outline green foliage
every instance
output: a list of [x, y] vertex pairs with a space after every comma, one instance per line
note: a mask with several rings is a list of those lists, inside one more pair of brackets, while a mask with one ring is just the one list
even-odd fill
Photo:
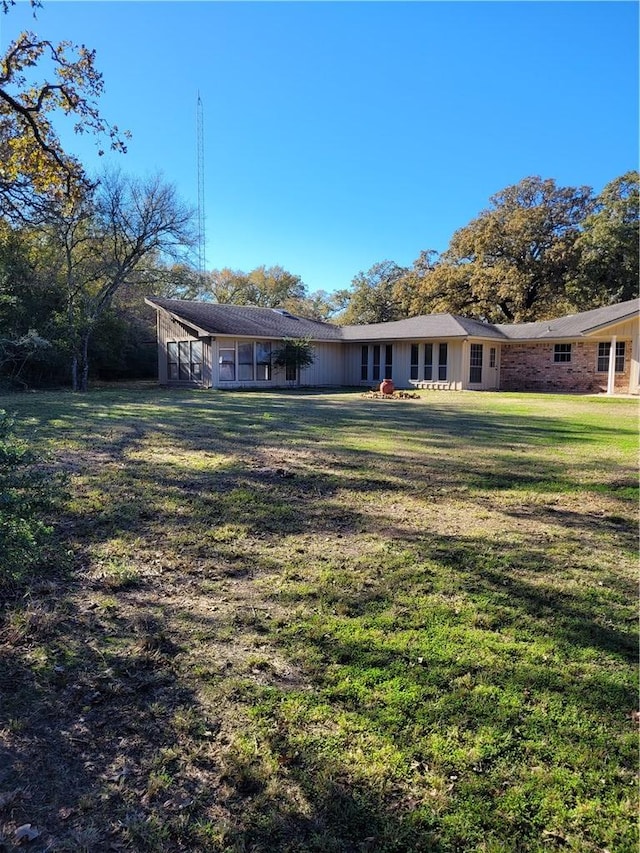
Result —
[[30, 448], [27, 442], [17, 436], [14, 418], [7, 414], [5, 410], [0, 410], [0, 587], [18, 581], [42, 559], [45, 552], [45, 544], [51, 531], [44, 519], [44, 512], [51, 507], [56, 497], [57, 481], [43, 466], [43, 459]]
[[495, 322], [524, 322], [549, 318], [634, 298], [638, 293], [639, 248], [638, 173], [631, 171], [608, 184], [597, 198], [590, 187], [561, 187], [553, 180], [530, 176], [492, 196], [489, 208], [454, 233], [447, 251], [438, 257], [433, 250], [423, 251], [410, 269], [403, 270], [387, 260], [354, 278], [351, 290], [340, 291], [335, 297], [347, 307], [340, 316], [341, 323], [383, 322], [423, 314], [448, 312]]
[[341, 291], [337, 297], [348, 305], [339, 318], [342, 324], [365, 324], [386, 322], [401, 319], [404, 315], [398, 293], [397, 285], [407, 271], [391, 261], [388, 260], [374, 264], [367, 273], [361, 272], [353, 279], [350, 291]]
[[[74, 472], [60, 522], [82, 549], [77, 572], [53, 593], [36, 587], [1, 613], [5, 678], [6, 792], [27, 788], [34, 796], [0, 813], [0, 831], [10, 837], [19, 822], [45, 827], [59, 849], [189, 850], [195, 853], [258, 851], [417, 853], [595, 851], [637, 853], [637, 644], [634, 611], [637, 564], [637, 407], [632, 400], [590, 397], [432, 392], [390, 408], [352, 393], [327, 394], [159, 392], [109, 389], [81, 397], [64, 393], [24, 394], [15, 401], [22, 418], [39, 421], [39, 438], [67, 457]], [[68, 808], [92, 817], [87, 825], [68, 820]]]
[[272, 354], [272, 364], [277, 367], [289, 368], [296, 371], [298, 375], [300, 370], [313, 364], [315, 359], [315, 355], [313, 347], [308, 339], [301, 338], [299, 339], [285, 339], [282, 346], [274, 350]]
[[310, 366], [314, 361], [314, 355], [313, 348], [308, 339], [286, 339], [281, 347], [275, 350], [273, 354], [273, 364], [277, 366], [288, 366], [303, 367]]
[[424, 276], [413, 306], [417, 313], [432, 312], [434, 303], [441, 309], [466, 314], [496, 322], [523, 322], [562, 314], [569, 306], [565, 288], [577, 266], [578, 254], [575, 246], [581, 224], [593, 209], [594, 201], [589, 187], [558, 187], [553, 179], [528, 177], [494, 195], [490, 200], [490, 207], [454, 234], [448, 249], [430, 275]]
[[[126, 151], [125, 140], [129, 134], [108, 123], [99, 112], [98, 102], [104, 87], [102, 77], [95, 65], [95, 52], [82, 45], [74, 45], [69, 42], [54, 43], [31, 32], [23, 32], [6, 49], [0, 59], [0, 143], [3, 153], [0, 169], [0, 209], [4, 215], [18, 221], [35, 212], [42, 215], [42, 202], [78, 199], [91, 185], [79, 160], [64, 150], [53, 122], [66, 118], [72, 121], [75, 132], [92, 133], [98, 139], [107, 137], [112, 150]], [[5, 0], [1, 10], [6, 14], [13, 3]]]
[[279, 308], [286, 310], [298, 316], [319, 320], [326, 320], [338, 311], [338, 304], [334, 296], [321, 290], [310, 293], [300, 278], [277, 265], [270, 267], [260, 266], [248, 273], [227, 268], [211, 271], [205, 274], [197, 292], [192, 289], [183, 298], [193, 298], [212, 299], [220, 304], [252, 305], [260, 307]]
[[0, 377], [6, 378], [10, 385], [26, 387], [27, 383], [23, 380], [22, 375], [29, 367], [32, 371], [37, 364], [46, 364], [52, 347], [50, 342], [40, 336], [34, 329], [30, 329], [26, 334], [16, 339], [6, 339], [0, 338]]
[[574, 300], [580, 304], [602, 305], [631, 299], [638, 296], [640, 261], [639, 209], [640, 205], [639, 176], [638, 171], [631, 171], [608, 184], [597, 198], [595, 211], [586, 218], [583, 224], [583, 231], [576, 244], [580, 256], [578, 269], [572, 285]]
[[207, 274], [206, 282], [207, 294], [217, 302], [225, 304], [248, 305], [270, 308], [283, 308], [286, 301], [301, 299], [305, 296], [306, 289], [300, 277], [289, 272], [280, 266], [273, 266], [268, 268], [263, 265], [247, 273], [227, 269], [215, 270]]

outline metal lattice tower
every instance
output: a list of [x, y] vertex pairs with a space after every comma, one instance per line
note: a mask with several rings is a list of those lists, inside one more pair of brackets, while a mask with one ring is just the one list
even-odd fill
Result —
[[204, 141], [203, 108], [201, 97], [198, 91], [197, 104], [197, 189], [198, 211], [198, 270], [201, 277], [204, 276], [206, 264], [205, 253], [205, 237], [204, 188]]

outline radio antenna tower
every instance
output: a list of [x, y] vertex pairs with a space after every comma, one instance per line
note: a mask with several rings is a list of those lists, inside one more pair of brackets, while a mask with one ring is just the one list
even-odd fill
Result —
[[202, 100], [198, 91], [197, 104], [197, 189], [198, 211], [198, 270], [201, 280], [203, 279], [206, 265], [205, 252], [205, 220], [204, 205], [205, 201], [204, 196], [204, 142], [203, 109]]

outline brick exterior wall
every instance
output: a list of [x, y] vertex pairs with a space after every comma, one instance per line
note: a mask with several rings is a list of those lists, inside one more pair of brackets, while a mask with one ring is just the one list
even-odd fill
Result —
[[[607, 388], [608, 374], [597, 372], [598, 342], [572, 341], [571, 362], [554, 363], [554, 343], [503, 344], [501, 350], [500, 389], [514, 391], [556, 391], [582, 393], [606, 392]], [[630, 379], [631, 349], [631, 341], [627, 340], [625, 344], [625, 373], [615, 373], [615, 390], [621, 393], [628, 392]]]

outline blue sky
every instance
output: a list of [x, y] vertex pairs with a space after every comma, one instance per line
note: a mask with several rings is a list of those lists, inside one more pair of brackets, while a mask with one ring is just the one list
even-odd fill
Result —
[[[356, 274], [387, 258], [408, 266], [423, 249], [445, 250], [453, 233], [487, 207], [491, 195], [531, 174], [554, 179], [561, 185], [601, 187], [638, 163], [638, 5], [633, 2], [112, 2], [45, 0], [35, 20], [24, 0], [0, 21], [1, 50], [24, 28], [52, 40], [67, 39], [94, 48], [106, 84], [101, 106], [104, 117], [133, 133], [127, 156], [111, 155], [125, 171], [140, 175], [161, 171], [188, 203], [197, 204], [196, 102], [199, 91], [204, 105], [207, 266], [249, 270], [257, 266], [279, 264], [301, 277], [311, 291], [347, 287]], [[62, 132], [64, 143], [92, 169], [100, 165], [91, 141]]]

